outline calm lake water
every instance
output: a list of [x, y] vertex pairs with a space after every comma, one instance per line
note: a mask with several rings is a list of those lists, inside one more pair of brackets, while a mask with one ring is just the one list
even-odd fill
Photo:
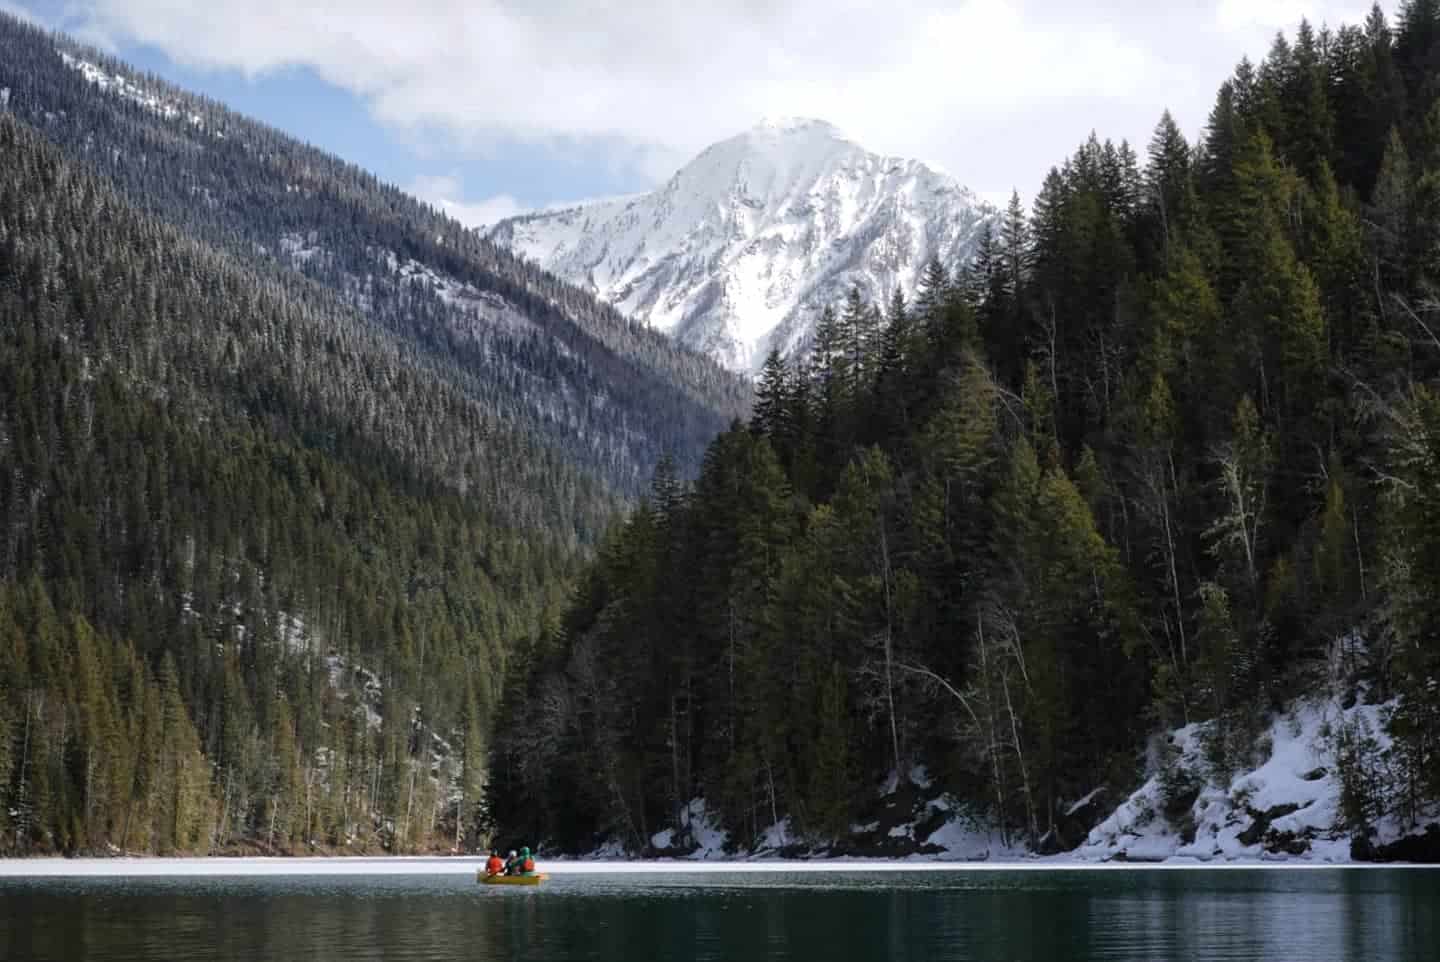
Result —
[[347, 877], [0, 879], [0, 958], [7, 960], [313, 959], [318, 960], [713, 960], [994, 960], [1000, 962], [1083, 960], [1260, 960], [1402, 962], [1440, 961], [1440, 872], [1419, 870], [1232, 870], [1167, 871], [970, 871], [915, 873], [557, 875], [537, 890], [482, 887], [467, 875]]

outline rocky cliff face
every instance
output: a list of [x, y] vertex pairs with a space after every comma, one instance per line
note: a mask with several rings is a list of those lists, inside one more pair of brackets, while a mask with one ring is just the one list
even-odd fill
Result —
[[823, 121], [786, 119], [766, 122], [707, 149], [652, 193], [509, 219], [494, 226], [488, 236], [736, 370], [755, 372], [772, 346], [788, 352], [807, 342], [820, 308], [838, 302], [853, 284], [878, 303], [898, 287], [911, 296], [924, 265], [933, 254], [952, 268], [972, 256], [981, 225], [994, 211], [953, 179], [918, 162], [870, 154]]

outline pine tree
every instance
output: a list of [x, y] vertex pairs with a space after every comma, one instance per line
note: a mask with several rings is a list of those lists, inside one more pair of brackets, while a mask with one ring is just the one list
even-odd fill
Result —
[[1294, 57], [1283, 85], [1286, 112], [1284, 136], [1285, 154], [1290, 163], [1304, 176], [1313, 180], [1331, 166], [1334, 136], [1332, 111], [1328, 101], [1328, 88], [1319, 42], [1309, 21], [1301, 19], [1294, 51]]
[[[951, 281], [946, 269], [937, 256], [932, 255], [925, 265], [917, 284], [917, 291], [914, 309], [914, 316], [919, 323], [926, 326], [932, 325], [949, 292]], [[988, 220], [981, 228], [980, 249], [986, 247], [986, 238], [993, 237]]]
[[1148, 163], [1145, 173], [1145, 187], [1148, 205], [1158, 221], [1160, 235], [1167, 253], [1183, 234], [1193, 213], [1190, 209], [1191, 178], [1190, 171], [1191, 166], [1190, 147], [1167, 109], [1157, 127], [1147, 150]]
[[[974, 256], [970, 264], [963, 268], [957, 280], [957, 287], [965, 302], [977, 313], [982, 311], [991, 288], [992, 278], [998, 266], [999, 253], [991, 220], [985, 220], [979, 229]], [[923, 319], [926, 315], [921, 312], [917, 300], [917, 318]]]
[[784, 437], [788, 429], [785, 418], [788, 387], [788, 373], [783, 359], [778, 349], [772, 348], [766, 357], [756, 389], [756, 401], [751, 423], [753, 430], [772, 439]]
[[1405, 288], [1410, 275], [1409, 252], [1412, 246], [1410, 235], [1411, 218], [1410, 207], [1412, 176], [1407, 152], [1398, 130], [1391, 129], [1371, 201], [1372, 221], [1376, 247], [1388, 286]]
[[1031, 231], [1017, 190], [1013, 192], [1005, 213], [1001, 241], [1003, 253], [1005, 288], [1011, 298], [1018, 297], [1029, 275], [1033, 255]]
[[1435, 0], [1404, 0], [1399, 11], [1394, 49], [1395, 63], [1409, 93], [1410, 117], [1417, 121], [1425, 116], [1440, 93], [1440, 81], [1435, 80], [1440, 71], [1440, 3]]
[[878, 353], [875, 392], [877, 408], [871, 419], [873, 427], [869, 436], [873, 441], [902, 435], [908, 430], [911, 401], [914, 393], [913, 380], [918, 374], [918, 362], [923, 356], [924, 340], [913, 331], [908, 306], [901, 290], [896, 287], [887, 309]]
[[1241, 109], [1237, 107], [1237, 91], [1240, 86], [1238, 78], [1222, 84], [1207, 121], [1204, 143], [1198, 165], [1198, 174], [1204, 191], [1211, 197], [1224, 198], [1231, 180], [1237, 151], [1242, 138], [1246, 135]]
[[1353, 555], [1351, 521], [1346, 502], [1344, 467], [1333, 452], [1327, 466], [1328, 479], [1324, 504], [1320, 518], [1320, 529], [1315, 557], [1315, 580], [1322, 595], [1337, 609], [1342, 609], [1354, 600], [1357, 590], [1352, 573], [1352, 559]]
[[857, 284], [852, 286], [848, 293], [844, 307], [839, 316], [840, 346], [845, 374], [844, 389], [848, 397], [856, 397], [869, 388], [874, 370], [874, 353], [878, 347], [877, 331], [871, 307], [865, 300]]

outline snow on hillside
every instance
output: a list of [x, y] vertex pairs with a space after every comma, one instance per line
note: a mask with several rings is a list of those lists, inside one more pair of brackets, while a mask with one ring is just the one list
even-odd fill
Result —
[[[519, 310], [497, 293], [479, 290], [472, 285], [440, 273], [413, 259], [399, 260], [393, 253], [387, 252], [385, 258], [388, 267], [405, 285], [429, 291], [460, 315], [499, 331], [513, 335], [519, 335], [534, 331], [534, 324]], [[459, 330], [459, 325], [452, 321], [452, 326]]]
[[1342, 736], [1358, 740], [1367, 765], [1388, 766], [1393, 746], [1386, 727], [1397, 702], [1366, 703], [1363, 683], [1346, 697], [1332, 694], [1301, 697], [1271, 722], [1258, 742], [1253, 766], [1227, 777], [1216, 777], [1203, 749], [1209, 722], [1186, 726], [1168, 734], [1145, 783], [1096, 826], [1071, 857], [1086, 860], [1240, 862], [1268, 861], [1342, 863], [1354, 860], [1433, 859], [1440, 846], [1440, 808], [1418, 811], [1412, 825], [1391, 814], [1381, 816], [1364, 837], [1354, 837], [1341, 809], [1342, 788], [1338, 759]]
[[[92, 62], [61, 52], [59, 56], [66, 66], [76, 70], [86, 79], [101, 89], [113, 92], [122, 98], [137, 104], [167, 119], [176, 119], [184, 116], [184, 111], [174, 103], [156, 96], [118, 74], [112, 74]], [[190, 124], [202, 130], [206, 129], [204, 117], [192, 112], [186, 118]]]
[[952, 179], [916, 161], [872, 155], [820, 120], [772, 120], [708, 148], [652, 193], [511, 218], [492, 227], [488, 236], [736, 370], [755, 371], [772, 345], [787, 353], [807, 342], [820, 308], [838, 303], [855, 283], [873, 302], [884, 302], [897, 286], [911, 296], [924, 265], [933, 254], [952, 267], [971, 257], [983, 223], [994, 211]]
[[[358, 310], [370, 312], [374, 301], [376, 282], [383, 278], [398, 290], [436, 298], [446, 309], [446, 319], [452, 331], [479, 341], [495, 333], [513, 338], [536, 334], [536, 326], [521, 310], [497, 293], [480, 289], [411, 258], [401, 259], [395, 252], [369, 246], [366, 251], [376, 262], [377, 272], [363, 276], [350, 275], [341, 294]], [[323, 244], [318, 231], [292, 232], [279, 234], [276, 256], [297, 269], [315, 268], [335, 269], [335, 257]], [[261, 245], [258, 252], [269, 255], [269, 250]], [[559, 352], [568, 356], [569, 351], [560, 345]]]
[[1220, 782], [1205, 776], [1207, 767], [1202, 748], [1203, 723], [1183, 727], [1169, 736], [1177, 754], [1167, 790], [1167, 777], [1158, 771], [1093, 831], [1076, 854], [1085, 858], [1153, 860], [1177, 856], [1206, 861], [1290, 857], [1329, 862], [1350, 860], [1351, 839], [1341, 823], [1339, 807], [1340, 786], [1327, 736], [1338, 724], [1362, 720], [1383, 739], [1381, 716], [1386, 706], [1358, 705], [1345, 709], [1334, 698], [1303, 701], [1272, 723], [1260, 744], [1270, 746], [1263, 763]]

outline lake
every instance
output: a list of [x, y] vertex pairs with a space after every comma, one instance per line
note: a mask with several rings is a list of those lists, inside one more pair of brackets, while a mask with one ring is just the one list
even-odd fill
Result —
[[[999, 962], [1082, 960], [1262, 960], [1400, 962], [1440, 959], [1440, 871], [1400, 869], [966, 869], [868, 872], [834, 865], [822, 870], [713, 871], [607, 870], [601, 866], [544, 865], [556, 875], [536, 890], [478, 886], [471, 870], [401, 864], [370, 876], [356, 863], [340, 875], [0, 878], [0, 959], [19, 960], [302, 959], [327, 960], [735, 960], [995, 960]], [[24, 863], [9, 863], [1, 876], [23, 869]]]

